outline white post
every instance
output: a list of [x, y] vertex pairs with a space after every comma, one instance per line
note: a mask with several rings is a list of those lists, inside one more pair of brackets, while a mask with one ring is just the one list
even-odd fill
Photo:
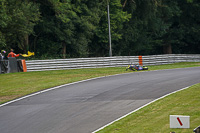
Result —
[[107, 1], [107, 10], [108, 18], [108, 22], [109, 36], [109, 56], [111, 57], [112, 56], [112, 52], [111, 39], [111, 35], [110, 22], [109, 8], [109, 4], [108, 0]]

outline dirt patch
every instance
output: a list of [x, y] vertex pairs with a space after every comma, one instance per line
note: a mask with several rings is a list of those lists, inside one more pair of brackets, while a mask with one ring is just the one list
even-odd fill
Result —
[[15, 99], [21, 96], [19, 95], [14, 95], [10, 96], [0, 96], [0, 103], [2, 103], [8, 101], [12, 99]]

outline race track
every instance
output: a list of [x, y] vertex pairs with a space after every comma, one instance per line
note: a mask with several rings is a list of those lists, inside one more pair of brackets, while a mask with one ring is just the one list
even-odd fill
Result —
[[60, 88], [37, 95], [0, 107], [0, 132], [3, 133], [89, 133], [124, 115], [151, 101], [169, 93], [200, 82], [200, 66], [195, 68], [191, 68], [143, 72], [138, 72], [100, 78], [65, 86]]

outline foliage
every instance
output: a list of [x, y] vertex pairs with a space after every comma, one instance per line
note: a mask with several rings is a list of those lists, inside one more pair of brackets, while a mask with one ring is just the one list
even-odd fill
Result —
[[4, 3], [6, 7], [5, 10], [5, 14], [7, 17], [7, 21], [4, 21], [4, 25], [1, 30], [1, 32], [5, 34], [3, 34], [6, 41], [5, 43], [6, 43], [7, 48], [18, 48], [22, 50], [26, 51], [28, 46], [24, 42], [27, 36], [34, 33], [33, 28], [37, 23], [39, 20], [40, 15], [39, 10], [39, 6], [31, 2], [24, 0], [26, 1], [22, 1], [8, 0]]
[[[0, 29], [2, 29], [6, 27], [8, 22], [10, 21], [10, 19], [8, 15], [7, 14], [7, 5], [6, 7], [7, 3], [6, 0], [0, 0], [0, 10], [1, 8], [0, 13]], [[0, 30], [0, 49], [6, 46], [5, 33], [4, 34], [2, 30]]]
[[16, 52], [26, 52], [27, 50], [35, 52], [37, 57], [56, 57], [60, 58], [102, 56], [108, 56], [109, 51], [108, 36], [108, 16], [107, 7], [109, 3], [110, 10], [112, 47], [114, 56], [129, 55], [143, 55], [152, 54], [175, 53], [189, 53], [198, 54], [200, 50], [200, 38], [200, 28], [199, 24], [200, 20], [200, 15], [196, 12], [200, 12], [200, 4], [199, 0], [164, 0], [166, 1], [158, 0], [104, 0], [42, 0], [0, 0], [0, 49], [7, 49], [14, 48]]

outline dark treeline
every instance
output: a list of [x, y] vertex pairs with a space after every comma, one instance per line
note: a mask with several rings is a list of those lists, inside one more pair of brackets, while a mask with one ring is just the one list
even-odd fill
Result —
[[107, 8], [107, 4], [109, 1], [110, 9], [112, 43], [112, 50], [113, 56], [143, 55], [160, 54], [200, 54], [200, 0], [0, 0], [0, 50], [3, 49], [8, 51], [11, 47], [18, 53], [27, 53], [28, 50], [34, 52], [35, 52], [37, 58], [63, 58], [86, 57], [100, 57], [109, 56], [109, 52]]

